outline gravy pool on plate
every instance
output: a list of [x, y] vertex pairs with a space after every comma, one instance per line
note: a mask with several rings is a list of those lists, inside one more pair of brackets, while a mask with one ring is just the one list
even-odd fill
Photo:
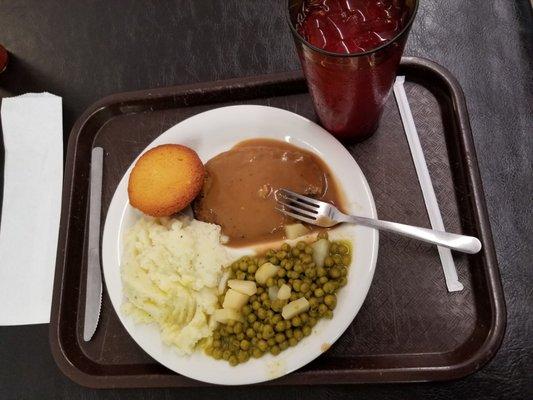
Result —
[[316, 155], [288, 143], [269, 139], [254, 139], [239, 143], [230, 150], [214, 157], [206, 163], [206, 180], [202, 190], [193, 207], [196, 219], [220, 225], [224, 234], [229, 238], [228, 244], [235, 247], [284, 239], [284, 226], [291, 223], [291, 219], [285, 216], [275, 209], [275, 189], [284, 188], [335, 204], [342, 208], [341, 194], [327, 165]]

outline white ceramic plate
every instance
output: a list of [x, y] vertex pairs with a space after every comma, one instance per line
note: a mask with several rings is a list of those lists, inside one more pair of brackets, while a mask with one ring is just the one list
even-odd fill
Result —
[[[329, 237], [350, 240], [354, 246], [353, 262], [349, 269], [348, 284], [339, 291], [337, 306], [332, 320], [321, 320], [315, 327], [312, 334], [295, 346], [274, 357], [268, 354], [259, 359], [254, 359], [232, 368], [227, 362], [215, 360], [198, 351], [189, 357], [180, 356], [173, 349], [163, 345], [157, 326], [135, 324], [131, 318], [122, 314], [121, 307], [123, 299], [120, 266], [123, 234], [135, 221], [140, 214], [128, 204], [127, 183], [133, 163], [121, 180], [115, 192], [107, 214], [104, 230], [102, 255], [105, 283], [114, 308], [127, 331], [145, 352], [168, 368], [190, 378], [210, 383], [229, 385], [250, 384], [270, 380], [289, 373], [305, 365], [317, 357], [347, 329], [359, 310], [366, 296], [373, 277], [378, 252], [378, 232], [372, 229], [353, 225], [341, 226], [333, 230]], [[344, 193], [349, 211], [368, 217], [377, 217], [374, 201], [368, 184], [360, 168], [346, 149], [324, 129], [311, 121], [296, 114], [278, 108], [250, 105], [243, 105], [215, 109], [194, 116], [174, 126], [155, 139], [144, 151], [161, 144], [178, 143], [193, 148], [204, 162], [216, 155], [229, 149], [242, 140], [257, 138], [271, 138], [285, 141], [316, 153], [328, 164]]]

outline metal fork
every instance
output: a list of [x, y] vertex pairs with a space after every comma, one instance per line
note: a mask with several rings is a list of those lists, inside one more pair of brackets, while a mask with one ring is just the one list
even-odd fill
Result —
[[392, 232], [415, 239], [452, 249], [458, 251], [470, 254], [474, 254], [480, 251], [482, 246], [480, 241], [474, 237], [440, 231], [398, 223], [351, 215], [344, 214], [331, 204], [308, 197], [299, 194], [286, 189], [278, 189], [274, 195], [279, 206], [276, 209], [286, 215], [307, 223], [323, 227], [331, 227], [343, 222], [353, 223], [385, 231]]

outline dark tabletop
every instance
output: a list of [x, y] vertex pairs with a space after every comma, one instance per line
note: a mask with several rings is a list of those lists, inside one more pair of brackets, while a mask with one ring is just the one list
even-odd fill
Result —
[[[533, 18], [528, 0], [421, 0], [421, 6], [408, 43], [406, 54], [429, 58], [447, 67], [458, 79], [465, 90], [507, 303], [508, 322], [504, 342], [496, 357], [478, 373], [458, 381], [439, 383], [281, 388], [270, 387], [143, 390], [89, 390], [72, 383], [56, 367], [49, 350], [47, 325], [0, 328], [0, 399], [91, 399], [228, 398], [238, 396], [271, 399], [295, 398], [320, 399], [377, 398], [381, 399], [430, 397], [467, 399], [533, 398], [533, 320], [531, 315], [533, 300], [533, 233], [532, 229], [533, 157]], [[283, 14], [284, 1], [246, 0], [124, 1], [0, 0], [0, 42], [11, 51], [12, 58], [7, 71], [0, 75], [0, 98], [30, 91], [48, 91], [63, 97], [65, 141], [73, 123], [86, 107], [103, 96], [117, 92], [292, 70], [299, 67]]]

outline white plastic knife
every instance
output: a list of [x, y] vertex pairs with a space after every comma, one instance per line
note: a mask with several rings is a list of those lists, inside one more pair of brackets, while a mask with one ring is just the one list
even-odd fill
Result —
[[91, 161], [90, 182], [89, 213], [88, 248], [88, 254], [86, 296], [84, 325], [83, 332], [83, 339], [87, 341], [91, 340], [96, 330], [98, 323], [100, 314], [102, 294], [102, 279], [100, 257], [100, 233], [101, 211], [102, 182], [103, 174], [103, 149], [100, 147], [95, 147], [92, 151]]

